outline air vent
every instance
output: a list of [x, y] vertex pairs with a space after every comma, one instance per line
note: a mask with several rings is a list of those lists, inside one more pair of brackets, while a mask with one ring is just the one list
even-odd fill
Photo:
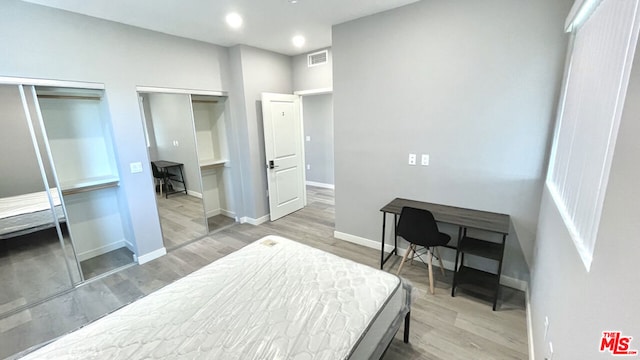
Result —
[[309, 54], [308, 55], [308, 67], [311, 67], [326, 64], [328, 61], [328, 50], [324, 50], [322, 51], [317, 52]]

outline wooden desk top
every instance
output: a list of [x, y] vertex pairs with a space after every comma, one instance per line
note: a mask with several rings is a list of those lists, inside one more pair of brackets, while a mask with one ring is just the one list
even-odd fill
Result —
[[178, 166], [182, 166], [184, 164], [168, 161], [163, 160], [160, 160], [152, 162], [159, 168], [165, 168]]
[[395, 199], [379, 210], [386, 213], [400, 214], [402, 207], [410, 207], [427, 210], [432, 212], [436, 221], [471, 228], [489, 231], [507, 235], [510, 228], [510, 215], [463, 208], [451, 206], [424, 202], [399, 198]]

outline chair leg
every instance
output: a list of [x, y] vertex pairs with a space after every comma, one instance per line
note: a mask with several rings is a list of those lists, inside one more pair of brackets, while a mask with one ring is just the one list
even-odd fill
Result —
[[429, 249], [428, 252], [429, 257], [428, 261], [429, 285], [431, 294], [433, 294], [435, 293], [434, 286], [433, 271], [432, 267], [432, 263], [433, 255], [431, 249]]
[[434, 247], [435, 249], [436, 254], [439, 262], [440, 270], [442, 274], [442, 275], [446, 277], [446, 272], [445, 274], [442, 258], [440, 254], [439, 249], [438, 247]]
[[397, 274], [395, 275], [399, 275], [404, 264], [409, 254], [413, 249], [413, 245], [412, 243], [405, 253], [403, 257], [400, 265], [397, 271]]

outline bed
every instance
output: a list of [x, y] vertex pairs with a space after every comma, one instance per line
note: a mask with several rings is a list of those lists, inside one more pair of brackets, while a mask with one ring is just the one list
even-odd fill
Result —
[[45, 346], [26, 355], [25, 359], [138, 359], [142, 358], [193, 359], [328, 359], [380, 359], [400, 327], [404, 323], [404, 340], [408, 343], [411, 285], [396, 276], [281, 237], [267, 236], [159, 290]]
[[[54, 219], [46, 191], [26, 194], [8, 197], [0, 198], [0, 239], [7, 239], [45, 229], [50, 228], [55, 226]], [[58, 193], [57, 188], [51, 188], [51, 194], [55, 205], [54, 209], [59, 222], [64, 222], [65, 218]]]

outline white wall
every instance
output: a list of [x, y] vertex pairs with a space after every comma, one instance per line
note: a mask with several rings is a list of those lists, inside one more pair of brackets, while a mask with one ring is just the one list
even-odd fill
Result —
[[[500, 0], [475, 1], [467, 0], [447, 1], [425, 0], [404, 7], [334, 26], [333, 38], [336, 210], [336, 231], [379, 241], [381, 224], [380, 208], [396, 196], [511, 214], [514, 228], [507, 242], [503, 275], [528, 280], [527, 261], [531, 260], [548, 149], [567, 43], [562, 25], [571, 5], [571, 0], [512, 1]], [[431, 161], [428, 167], [407, 165], [408, 153], [430, 154]], [[449, 252], [444, 257], [453, 261], [453, 254]]]
[[[136, 91], [136, 85], [192, 89], [225, 90], [230, 87], [228, 50], [222, 47], [165, 35], [132, 27], [13, 0], [3, 0], [0, 6], [0, 75], [52, 79], [104, 82], [111, 117], [121, 180], [119, 194], [123, 212], [129, 212], [131, 219], [131, 229], [137, 242], [138, 255], [146, 254], [163, 247], [151, 180], [151, 174]], [[130, 162], [143, 162], [143, 173], [131, 174], [128, 167]]]
[[[637, 286], [640, 267], [638, 263], [640, 224], [638, 220], [638, 206], [640, 199], [638, 156], [640, 152], [640, 121], [640, 66], [639, 45], [636, 49], [635, 58], [614, 154], [600, 225], [594, 250], [591, 270], [587, 272], [556, 207], [548, 192], [544, 193], [539, 220], [535, 259], [532, 271], [531, 294], [532, 320], [536, 359], [542, 359], [547, 355], [548, 341], [553, 343], [554, 359], [611, 359], [613, 354], [598, 352], [603, 331], [622, 331], [622, 336], [633, 336], [630, 350], [640, 350], [640, 324], [637, 310], [640, 291]], [[547, 315], [550, 321], [548, 337], [544, 339], [544, 319]]]

